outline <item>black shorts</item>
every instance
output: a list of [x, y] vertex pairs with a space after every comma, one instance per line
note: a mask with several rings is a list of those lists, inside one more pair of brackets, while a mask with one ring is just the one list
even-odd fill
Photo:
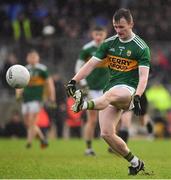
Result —
[[148, 106], [148, 102], [145, 92], [141, 97], [140, 102], [141, 108], [142, 110], [140, 115], [143, 115], [147, 114]]

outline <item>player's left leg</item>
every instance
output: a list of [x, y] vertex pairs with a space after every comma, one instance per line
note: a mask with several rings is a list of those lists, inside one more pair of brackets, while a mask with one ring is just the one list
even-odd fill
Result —
[[127, 144], [129, 137], [129, 129], [131, 125], [131, 122], [133, 113], [130, 109], [130, 111], [124, 111], [122, 115], [121, 116], [121, 122], [120, 127], [118, 131], [118, 136], [121, 137]]
[[[133, 112], [130, 110], [126, 111], [124, 111], [121, 115], [121, 117], [119, 125], [117, 127], [117, 135], [126, 143], [128, 142], [129, 136], [129, 129], [131, 125], [131, 123]], [[116, 153], [112, 150], [113, 149], [109, 147], [108, 150], [108, 152], [112, 153]]]
[[148, 136], [151, 140], [152, 139], [154, 138], [153, 131], [153, 124], [151, 119], [149, 115], [150, 114], [145, 114], [143, 115], [142, 115], [139, 117], [141, 125], [146, 127], [147, 128]]
[[110, 106], [105, 109], [99, 112], [99, 120], [101, 132], [101, 135], [103, 138], [109, 145], [112, 149], [118, 153], [123, 157], [129, 162], [131, 163], [131, 166], [129, 168], [129, 174], [131, 175], [135, 175], [140, 171], [144, 169], [144, 163], [137, 157], [132, 154], [127, 145], [116, 133], [116, 128], [117, 124], [120, 119], [121, 113], [122, 111], [114, 107], [113, 107]]
[[[110, 146], [113, 149], [117, 152], [128, 161], [132, 164], [129, 168], [129, 174], [132, 175], [136, 175], [139, 171], [144, 170], [144, 163], [138, 158], [132, 154], [128, 148], [126, 143], [116, 134], [116, 126], [118, 122], [121, 117], [121, 109], [125, 110], [129, 108], [131, 104], [130, 102], [131, 102], [132, 97], [131, 97], [135, 91], [135, 89], [131, 90], [133, 88], [126, 86], [128, 85], [123, 85], [121, 86], [115, 86], [110, 89], [106, 92], [105, 91], [104, 95], [100, 97], [87, 102], [88, 101], [83, 101], [83, 96], [80, 90], [75, 91], [75, 104], [73, 105], [73, 109], [76, 113], [77, 112], [83, 109], [92, 109], [101, 110], [99, 114], [99, 118], [101, 133], [101, 135], [103, 138]], [[113, 107], [110, 106], [112, 105]]]

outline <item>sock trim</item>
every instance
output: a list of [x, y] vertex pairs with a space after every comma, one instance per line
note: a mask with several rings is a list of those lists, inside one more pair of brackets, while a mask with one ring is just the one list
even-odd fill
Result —
[[95, 105], [94, 102], [95, 101], [88, 101], [87, 104], [87, 109], [92, 110], [93, 110]]
[[133, 152], [129, 152], [126, 156], [124, 156], [125, 159], [130, 162], [134, 157], [135, 156], [131, 153]]

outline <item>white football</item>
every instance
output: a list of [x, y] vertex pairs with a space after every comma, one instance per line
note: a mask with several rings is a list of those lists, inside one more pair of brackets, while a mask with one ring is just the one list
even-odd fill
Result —
[[14, 65], [12, 66], [7, 70], [6, 77], [7, 82], [11, 87], [16, 88], [23, 88], [27, 86], [30, 80], [30, 74], [28, 70], [24, 66], [20, 65], [16, 64], [18, 65]]

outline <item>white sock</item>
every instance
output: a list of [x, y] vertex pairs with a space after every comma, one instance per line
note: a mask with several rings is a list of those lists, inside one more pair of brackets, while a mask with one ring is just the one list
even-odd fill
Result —
[[88, 106], [88, 103], [85, 101], [84, 103], [83, 101], [83, 105], [82, 110], [86, 110]]
[[139, 161], [138, 157], [134, 156], [132, 160], [130, 162], [132, 166], [133, 167], [137, 167], [138, 165], [138, 159]]

